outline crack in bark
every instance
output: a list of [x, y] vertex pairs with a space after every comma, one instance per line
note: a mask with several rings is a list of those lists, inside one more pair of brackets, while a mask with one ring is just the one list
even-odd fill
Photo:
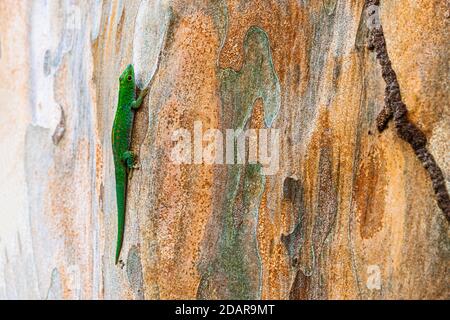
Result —
[[[402, 139], [411, 145], [416, 155], [430, 176], [438, 205], [446, 217], [450, 222], [450, 198], [446, 187], [446, 183], [442, 171], [436, 162], [433, 156], [426, 147], [427, 139], [424, 133], [416, 126], [408, 120], [407, 113], [407, 107], [402, 101], [399, 84], [388, 55], [386, 43], [381, 23], [369, 28], [369, 38], [368, 49], [375, 52], [378, 61], [382, 69], [382, 76], [386, 83], [385, 96], [385, 106], [376, 119], [379, 133], [383, 132], [391, 118], [393, 118], [397, 134]], [[365, 7], [369, 17], [378, 19], [380, 18], [372, 16], [378, 13], [374, 10], [368, 10], [376, 6], [380, 6], [380, 0], [366, 0]]]
[[52, 136], [52, 140], [54, 144], [54, 145], [58, 145], [58, 144], [62, 138], [65, 132], [65, 126], [66, 128], [65, 121], [65, 115], [63, 107], [60, 104], [59, 106], [61, 114], [60, 115], [60, 119], [58, 124], [56, 127]]

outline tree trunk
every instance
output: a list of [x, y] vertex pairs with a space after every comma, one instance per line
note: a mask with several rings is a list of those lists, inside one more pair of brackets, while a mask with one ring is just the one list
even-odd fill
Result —
[[[376, 118], [385, 106], [385, 83], [377, 53], [367, 49], [370, 32], [364, 1], [225, 0], [4, 1], [0, 1], [0, 234], [0, 298], [65, 299], [388, 299], [449, 299], [449, 243], [448, 223], [434, 191], [435, 185], [410, 144], [397, 134], [395, 121], [379, 133]], [[449, 3], [441, 0], [381, 1], [380, 16], [387, 48], [411, 122], [425, 134], [428, 149], [449, 185], [450, 165], [448, 150], [450, 145], [449, 72]], [[136, 114], [131, 149], [138, 154], [139, 167], [129, 178], [124, 242], [119, 265], [114, 265], [117, 225], [116, 193], [110, 132], [117, 106], [119, 75], [130, 62], [134, 65], [139, 88], [150, 87], [149, 94]], [[218, 129], [224, 140], [228, 129], [279, 132], [279, 145], [272, 139], [270, 151], [279, 150], [278, 168], [268, 173], [261, 164], [208, 164], [198, 157], [198, 132], [203, 133], [203, 148], [207, 147], [206, 129]], [[173, 162], [174, 132], [182, 127], [192, 136], [191, 165]]]

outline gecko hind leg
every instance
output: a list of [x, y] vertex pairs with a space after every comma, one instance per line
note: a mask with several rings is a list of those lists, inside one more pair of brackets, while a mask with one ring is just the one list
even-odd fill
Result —
[[137, 169], [138, 167], [136, 163], [137, 156], [136, 155], [136, 154], [131, 151], [125, 151], [122, 157], [123, 161], [127, 168], [128, 169]]
[[129, 180], [130, 179], [132, 178], [133, 170], [138, 169], [139, 169], [139, 165], [138, 167], [136, 160], [137, 158], [136, 154], [131, 151], [125, 151], [123, 155], [123, 160], [126, 167], [127, 168], [127, 172], [129, 176]]

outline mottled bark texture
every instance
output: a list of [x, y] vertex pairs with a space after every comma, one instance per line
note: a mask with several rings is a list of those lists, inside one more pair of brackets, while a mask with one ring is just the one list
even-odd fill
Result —
[[[450, 254], [448, 189], [450, 173], [449, 42], [449, 2], [440, 0], [359, 1], [335, 0], [123, 0], [101, 1], [25, 1], [1, 0], [0, 5], [0, 255], [0, 298], [71, 299], [177, 299], [190, 298], [335, 299], [450, 298], [448, 261]], [[173, 131], [185, 127], [192, 135], [195, 121], [201, 121], [203, 131], [214, 127], [225, 135], [226, 129], [279, 129], [279, 170], [268, 176], [257, 162], [240, 165], [178, 164], [171, 161]], [[114, 265], [117, 214], [110, 133], [117, 102], [118, 77], [129, 62], [134, 64], [139, 87], [151, 86], [142, 108], [136, 113], [132, 150], [137, 153], [140, 167], [129, 181], [125, 235], [120, 267]], [[382, 24], [373, 29], [369, 7], [374, 6]]]

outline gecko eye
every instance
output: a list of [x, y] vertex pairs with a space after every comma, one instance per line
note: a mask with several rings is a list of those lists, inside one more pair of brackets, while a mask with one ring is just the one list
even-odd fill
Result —
[[130, 74], [127, 78], [128, 81], [131, 81], [132, 80], [132, 76]]

